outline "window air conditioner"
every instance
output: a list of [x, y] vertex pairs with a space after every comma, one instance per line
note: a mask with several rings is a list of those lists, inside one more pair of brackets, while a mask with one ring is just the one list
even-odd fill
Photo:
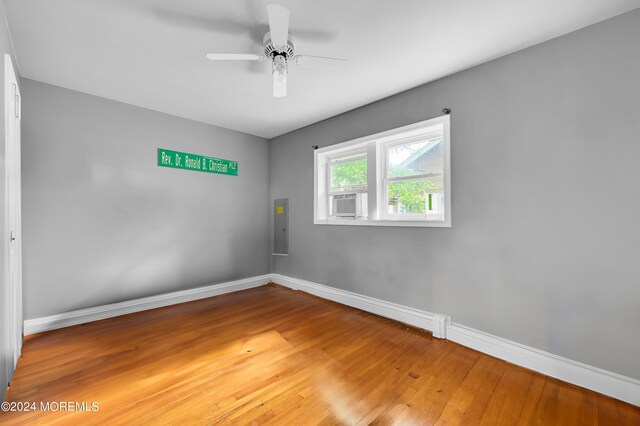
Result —
[[362, 194], [358, 193], [351, 193], [347, 194], [333, 195], [333, 212], [336, 217], [350, 217], [355, 218], [362, 215]]

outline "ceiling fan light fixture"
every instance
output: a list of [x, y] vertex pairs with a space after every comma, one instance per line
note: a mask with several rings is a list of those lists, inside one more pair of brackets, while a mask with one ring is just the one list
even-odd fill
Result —
[[272, 64], [273, 84], [273, 97], [282, 97], [286, 96], [287, 80], [287, 61], [285, 56], [276, 54], [273, 58]]

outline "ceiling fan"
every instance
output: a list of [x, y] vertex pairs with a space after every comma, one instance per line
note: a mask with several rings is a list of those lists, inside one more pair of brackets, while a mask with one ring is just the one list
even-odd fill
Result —
[[221, 53], [210, 53], [205, 56], [210, 60], [226, 60], [271, 61], [272, 65], [273, 85], [273, 97], [286, 97], [288, 67], [291, 62], [298, 66], [334, 69], [343, 69], [347, 67], [347, 60], [343, 59], [295, 54], [295, 41], [289, 32], [289, 22], [290, 10], [278, 4], [268, 4], [268, 12], [269, 30], [263, 37], [264, 54], [257, 54], [247, 53], [243, 54]]

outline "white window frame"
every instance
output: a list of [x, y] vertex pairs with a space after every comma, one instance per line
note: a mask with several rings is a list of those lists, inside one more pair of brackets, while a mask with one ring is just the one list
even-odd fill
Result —
[[[380, 218], [383, 220], [389, 220], [426, 221], [425, 216], [417, 214], [413, 215], [395, 215], [389, 214], [386, 207], [388, 206], [388, 196], [387, 185], [391, 182], [398, 182], [418, 180], [441, 175], [432, 173], [398, 177], [388, 177], [389, 170], [388, 155], [387, 153], [389, 149], [394, 147], [420, 141], [429, 140], [444, 133], [438, 130], [433, 132], [418, 135], [409, 137], [400, 138], [379, 144], [379, 149], [380, 155], [378, 156], [382, 165], [381, 169], [382, 173], [381, 178], [378, 182], [379, 196], [382, 201], [382, 208], [380, 212]], [[442, 175], [444, 183], [444, 172]], [[428, 221], [433, 223], [433, 220]]]
[[[314, 150], [314, 224], [321, 225], [382, 226], [424, 227], [451, 227], [451, 204], [450, 143], [450, 115], [445, 115], [432, 119], [423, 121], [387, 131]], [[390, 215], [386, 213], [387, 204], [385, 187], [386, 169], [385, 147], [406, 143], [413, 139], [422, 139], [437, 131], [443, 138], [443, 188], [445, 213], [443, 220], [426, 220], [423, 215]], [[368, 217], [356, 219], [329, 217], [329, 197], [328, 190], [330, 181], [328, 159], [350, 155], [361, 152], [367, 152], [368, 176]], [[411, 178], [424, 177], [429, 175], [411, 176]], [[404, 177], [397, 180], [408, 179]], [[441, 126], [442, 130], [437, 129]]]

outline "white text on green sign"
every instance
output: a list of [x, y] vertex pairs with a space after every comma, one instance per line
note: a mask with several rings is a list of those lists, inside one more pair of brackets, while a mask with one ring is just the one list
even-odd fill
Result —
[[181, 152], [158, 148], [158, 160], [157, 166], [182, 169], [238, 176], [238, 163], [235, 161], [222, 159], [200, 155]]

